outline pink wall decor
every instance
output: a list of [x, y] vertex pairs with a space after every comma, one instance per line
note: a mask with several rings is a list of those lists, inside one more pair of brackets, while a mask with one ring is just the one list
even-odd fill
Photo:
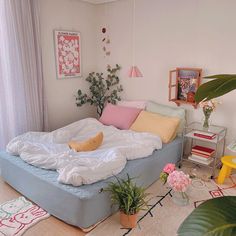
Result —
[[142, 73], [141, 72], [137, 66], [131, 66], [129, 73], [129, 77], [132, 78], [143, 77]]
[[57, 78], [59, 79], [76, 77], [81, 76], [81, 37], [79, 32], [67, 31], [59, 31], [55, 30], [54, 32], [55, 50], [56, 62]]

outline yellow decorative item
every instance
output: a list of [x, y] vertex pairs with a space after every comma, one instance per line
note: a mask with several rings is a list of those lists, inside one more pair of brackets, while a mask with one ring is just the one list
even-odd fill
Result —
[[236, 169], [236, 156], [225, 156], [221, 158], [221, 163], [222, 161], [223, 165], [221, 169], [217, 180], [218, 184], [223, 184], [226, 177], [229, 177], [231, 173], [232, 168]]
[[68, 144], [70, 148], [78, 152], [92, 151], [95, 150], [102, 144], [103, 140], [103, 132], [100, 132], [93, 137], [83, 142], [71, 141]]
[[167, 143], [172, 141], [176, 136], [176, 134], [180, 121], [180, 119], [176, 117], [171, 117], [165, 116], [155, 113], [148, 112], [146, 111], [142, 111], [132, 125], [130, 129], [134, 131], [141, 132], [147, 132], [158, 135], [161, 139], [163, 143]]

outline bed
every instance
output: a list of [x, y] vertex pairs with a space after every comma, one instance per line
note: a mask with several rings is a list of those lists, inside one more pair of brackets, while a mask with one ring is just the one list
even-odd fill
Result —
[[[93, 184], [76, 187], [69, 185], [58, 183], [57, 179], [58, 173], [55, 171], [41, 169], [28, 164], [16, 156], [12, 156], [5, 152], [0, 152], [0, 163], [3, 179], [10, 185], [19, 192], [46, 210], [52, 215], [62, 220], [67, 223], [78, 227], [84, 229], [88, 228], [112, 214], [115, 209], [112, 209], [109, 198], [108, 193], [102, 191], [107, 185], [108, 182], [113, 180], [114, 177]], [[122, 172], [118, 174], [118, 177], [125, 177], [127, 172], [132, 177], [138, 177], [136, 179], [137, 183], [147, 187], [157, 180], [164, 165], [169, 162], [177, 162], [181, 156], [182, 138], [178, 137], [169, 144], [165, 144], [162, 149], [154, 151], [154, 153], [148, 157], [136, 160], [129, 160]]]
[[[117, 176], [121, 178], [127, 177], [127, 172], [130, 177], [135, 177], [137, 184], [145, 187], [149, 186], [158, 179], [161, 171], [167, 162], [177, 163], [181, 156], [183, 140], [181, 136], [177, 136], [174, 140], [167, 144], [163, 144], [159, 143], [160, 137], [146, 133], [147, 134], [131, 131], [116, 130], [113, 126], [102, 127], [106, 139], [111, 139], [115, 142], [115, 146], [121, 147], [121, 140], [127, 136], [131, 138], [131, 142], [127, 141], [122, 144], [122, 148], [112, 154], [117, 154], [116, 158], [112, 159], [113, 163], [117, 164], [117, 169], [113, 168], [114, 172], [110, 172], [109, 179], [105, 176], [99, 181], [91, 180], [90, 175], [94, 176], [93, 170], [101, 176], [104, 170], [110, 169], [110, 164], [101, 169], [94, 169], [94, 166], [89, 163], [90, 173], [77, 179], [82, 186], [71, 186], [79, 183], [74, 181], [64, 182], [66, 179], [60, 178], [61, 172], [44, 168], [44, 163], [43, 155], [39, 155], [39, 168], [34, 165], [35, 159], [36, 158], [35, 153], [41, 145], [31, 146], [29, 142], [31, 138], [27, 140], [28, 136], [22, 138], [26, 141], [29, 153], [24, 156], [24, 145], [13, 140], [12, 145], [12, 155], [4, 151], [0, 153], [0, 161], [1, 175], [5, 181], [19, 192], [46, 210], [52, 215], [62, 220], [67, 223], [78, 227], [84, 230], [91, 229], [94, 225], [103, 220], [118, 209], [112, 208], [108, 192], [104, 191], [110, 181], [116, 180], [112, 174], [117, 173]], [[100, 132], [101, 124], [94, 120], [88, 119], [79, 123], [75, 123], [53, 132], [49, 136], [42, 134], [41, 141], [43, 140], [44, 153], [48, 150], [47, 143], [56, 137], [57, 140], [62, 138], [65, 140], [60, 140], [63, 144], [72, 138], [68, 136], [68, 130], [74, 135], [78, 131], [84, 133], [85, 129], [89, 134], [95, 130]], [[164, 107], [161, 105], [151, 104], [150, 109], [157, 109], [167, 116], [171, 115], [175, 117], [180, 115], [180, 120], [185, 123], [184, 112], [179, 109]], [[20, 159], [15, 152], [15, 147], [20, 147], [23, 151]], [[54, 155], [49, 152], [44, 155], [50, 162]], [[105, 147], [109, 149], [108, 156], [110, 157], [110, 150], [114, 148], [109, 146], [105, 139]], [[68, 157], [63, 156], [61, 160], [68, 160], [65, 158], [71, 158], [71, 153], [67, 151]], [[58, 150], [65, 149], [63, 145], [58, 144]], [[38, 133], [33, 137], [34, 141], [38, 139]], [[118, 132], [117, 139], [114, 136], [114, 132]], [[125, 148], [132, 146], [131, 152]], [[136, 151], [136, 159], [131, 159]], [[125, 157], [121, 157], [121, 153], [125, 153]], [[24, 158], [29, 159], [28, 164]], [[99, 158], [96, 156], [93, 162]], [[50, 164], [50, 168], [56, 163]], [[86, 175], [89, 178], [85, 180]], [[87, 159], [91, 162], [91, 158]], [[118, 168], [122, 167], [122, 171]]]

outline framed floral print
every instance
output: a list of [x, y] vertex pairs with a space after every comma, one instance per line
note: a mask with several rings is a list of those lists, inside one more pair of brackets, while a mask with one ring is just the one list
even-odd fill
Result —
[[58, 79], [69, 78], [77, 77], [81, 76], [81, 36], [79, 32], [67, 31], [63, 31], [55, 30], [54, 33], [55, 52], [56, 62], [56, 67], [57, 77]]

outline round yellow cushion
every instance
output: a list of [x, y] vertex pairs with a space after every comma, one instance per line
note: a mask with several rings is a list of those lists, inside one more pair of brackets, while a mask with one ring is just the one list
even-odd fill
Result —
[[92, 151], [95, 150], [102, 144], [103, 140], [103, 132], [100, 132], [93, 137], [88, 139], [88, 140], [82, 142], [70, 141], [68, 144], [70, 148], [78, 152]]

